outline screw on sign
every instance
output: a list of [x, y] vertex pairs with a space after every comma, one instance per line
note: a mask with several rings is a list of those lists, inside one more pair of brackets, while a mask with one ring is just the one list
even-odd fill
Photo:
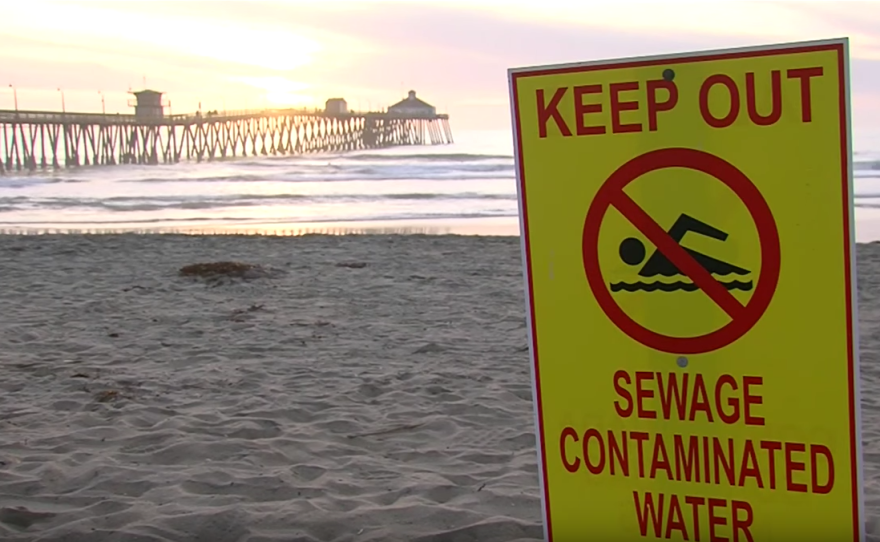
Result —
[[[780, 242], [775, 222], [769, 207], [759, 191], [749, 179], [733, 165], [714, 155], [699, 150], [684, 148], [667, 148], [653, 151], [637, 156], [617, 169], [601, 187], [591, 205], [585, 220], [582, 241], [584, 267], [590, 287], [601, 308], [617, 327], [636, 341], [656, 350], [676, 354], [700, 354], [720, 349], [734, 342], [748, 332], [760, 319], [770, 304], [778, 282], [780, 270]], [[761, 269], [753, 295], [744, 306], [728, 291], [734, 288], [750, 290], [753, 284], [735, 281], [725, 284], [716, 279], [712, 274], [747, 274], [747, 270], [685, 249], [678, 242], [685, 231], [696, 231], [723, 240], [727, 234], [683, 214], [668, 233], [623, 191], [626, 186], [647, 173], [665, 168], [687, 168], [707, 174], [728, 186], [746, 206], [757, 228], [760, 243]], [[598, 245], [599, 231], [606, 213], [613, 206], [658, 249], [642, 268], [642, 274], [664, 274], [664, 267], [680, 271], [694, 282], [689, 289], [702, 291], [730, 317], [730, 322], [717, 330], [696, 337], [674, 337], [655, 332], [634, 321], [616, 302], [611, 291], [623, 285], [607, 286], [599, 264]], [[620, 245], [620, 255], [624, 262], [636, 265], [645, 258], [644, 246], [637, 239], [626, 239]]]

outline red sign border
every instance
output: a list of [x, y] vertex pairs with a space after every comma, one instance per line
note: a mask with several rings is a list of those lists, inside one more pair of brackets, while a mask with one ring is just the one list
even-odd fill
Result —
[[849, 179], [850, 175], [849, 155], [850, 151], [848, 88], [847, 42], [835, 41], [828, 43], [783, 45], [718, 52], [696, 53], [689, 55], [609, 61], [580, 65], [545, 68], [509, 72], [514, 137], [516, 149], [518, 185], [526, 285], [533, 366], [533, 386], [540, 459], [540, 477], [546, 542], [553, 542], [553, 533], [549, 494], [547, 483], [548, 471], [542, 397], [540, 382], [540, 366], [537, 339], [531, 245], [529, 235], [525, 166], [523, 157], [522, 122], [519, 110], [518, 81], [530, 77], [619, 69], [766, 57], [831, 51], [837, 53], [839, 105], [842, 214], [846, 285], [846, 295], [850, 410], [849, 414], [852, 503], [853, 517], [853, 542], [860, 542], [864, 527], [861, 515], [862, 510], [860, 489], [858, 422], [856, 411], [857, 393], [855, 379], [855, 342], [853, 317], [852, 234]]
[[[780, 271], [780, 246], [778, 232], [770, 209], [760, 192], [746, 176], [733, 165], [714, 155], [699, 150], [683, 148], [668, 148], [648, 152], [635, 157], [613, 172], [597, 193], [588, 211], [584, 224], [582, 246], [585, 274], [599, 305], [612, 322], [630, 337], [648, 347], [671, 354], [699, 354], [719, 349], [732, 343], [749, 331], [761, 318], [771, 301], [777, 285]], [[745, 307], [744, 314], [715, 331], [700, 336], [683, 338], [663, 335], [640, 325], [621, 309], [609, 291], [602, 274], [598, 259], [598, 239], [602, 222], [615, 194], [643, 175], [656, 170], [670, 167], [689, 168], [711, 175], [730, 188], [746, 206], [758, 230], [761, 250], [761, 272], [755, 290]]]

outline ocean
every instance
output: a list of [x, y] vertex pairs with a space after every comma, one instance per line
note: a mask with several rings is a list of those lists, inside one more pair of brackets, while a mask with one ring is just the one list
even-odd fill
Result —
[[[445, 146], [404, 147], [342, 154], [246, 158], [231, 161], [169, 165], [99, 167], [0, 176], [0, 230], [7, 232], [141, 232], [262, 233], [267, 234], [381, 232], [416, 233], [463, 233], [514, 235], [519, 233], [512, 137], [508, 131], [456, 132], [456, 144]], [[880, 240], [880, 135], [854, 138], [854, 163], [857, 241]]]

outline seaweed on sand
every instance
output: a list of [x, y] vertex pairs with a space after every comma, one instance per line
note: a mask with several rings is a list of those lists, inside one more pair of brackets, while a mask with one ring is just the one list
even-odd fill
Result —
[[213, 281], [225, 279], [252, 279], [277, 276], [279, 272], [275, 270], [258, 265], [231, 261], [219, 261], [221, 262], [199, 263], [193, 264], [182, 267], [179, 271], [180, 276], [205, 279]]

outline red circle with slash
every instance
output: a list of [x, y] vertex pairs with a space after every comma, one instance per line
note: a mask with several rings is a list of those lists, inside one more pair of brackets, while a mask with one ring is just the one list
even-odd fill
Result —
[[[728, 162], [712, 154], [690, 148], [665, 148], [644, 153], [625, 163], [612, 174], [598, 191], [588, 211], [583, 228], [582, 247], [584, 268], [589, 285], [599, 305], [612, 322], [631, 338], [646, 346], [659, 351], [676, 354], [697, 354], [711, 352], [732, 344], [750, 330], [761, 318], [770, 304], [777, 286], [780, 272], [780, 244], [778, 232], [771, 210], [760, 192], [745, 174]], [[755, 223], [760, 241], [761, 269], [754, 293], [744, 306], [623, 191], [625, 187], [645, 174], [666, 168], [686, 168], [707, 174], [729, 187], [745, 205]], [[732, 319], [728, 324], [707, 334], [691, 337], [676, 337], [658, 333], [637, 323], [617, 304], [606, 284], [599, 264], [598, 251], [599, 230], [609, 207], [614, 207], [672, 263]]]

